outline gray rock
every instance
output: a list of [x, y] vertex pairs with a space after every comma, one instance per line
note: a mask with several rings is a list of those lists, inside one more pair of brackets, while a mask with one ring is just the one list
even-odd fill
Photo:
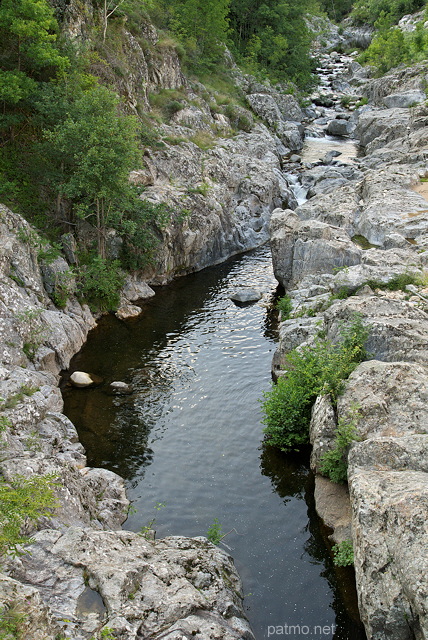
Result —
[[142, 311], [141, 307], [135, 305], [129, 304], [125, 304], [120, 307], [115, 313], [116, 317], [122, 320], [127, 319], [132, 317], [136, 317], [140, 315]]
[[299, 282], [307, 275], [319, 273], [332, 272], [336, 269], [360, 263], [361, 257], [361, 250], [352, 242], [347, 234], [340, 229], [315, 220], [300, 221], [296, 213], [289, 211], [276, 210], [272, 215], [271, 224], [271, 248], [275, 276], [285, 289]]
[[391, 94], [383, 98], [384, 105], [388, 108], [406, 108], [415, 106], [417, 104], [424, 103], [427, 98], [426, 93], [419, 90], [412, 90], [406, 92]]
[[74, 386], [79, 387], [87, 387], [95, 384], [95, 380], [93, 379], [92, 375], [85, 372], [75, 371], [70, 377], [70, 381]]
[[54, 621], [51, 613], [43, 602], [37, 589], [23, 584], [4, 575], [0, 574], [0, 609], [2, 613], [2, 619], [4, 620], [10, 611], [11, 618], [15, 613], [19, 622], [19, 632], [21, 637], [33, 640], [55, 640], [60, 636], [61, 626]]
[[426, 401], [428, 394], [428, 367], [410, 362], [380, 362], [376, 360], [371, 360], [360, 364], [347, 381], [344, 393], [338, 400], [338, 409], [339, 415], [346, 415], [350, 410], [352, 406], [358, 406], [358, 418], [356, 425], [358, 439], [364, 439], [376, 437], [391, 437], [398, 438], [414, 433], [423, 433], [428, 434], [428, 407]]
[[425, 524], [428, 517], [428, 495], [427, 468], [428, 452], [426, 435], [413, 435], [400, 438], [389, 437], [372, 439], [356, 444], [350, 454], [348, 474], [353, 514], [355, 568], [361, 616], [369, 637], [374, 639], [389, 638], [400, 640], [426, 637], [428, 633], [428, 622], [426, 604], [428, 561]]
[[369, 326], [369, 337], [366, 344], [366, 348], [371, 357], [387, 362], [406, 361], [424, 364], [428, 364], [428, 351], [426, 347], [426, 336], [428, 329], [428, 314], [417, 308], [413, 303], [393, 299], [387, 296], [360, 297], [353, 296], [345, 300], [339, 301], [331, 306], [323, 315], [328, 337], [334, 339], [338, 334], [341, 323], [348, 322], [357, 313], [361, 314], [364, 319], [364, 323]]
[[113, 381], [109, 386], [110, 391], [114, 394], [121, 395], [127, 395], [132, 393], [133, 391], [133, 386], [122, 381]]
[[310, 463], [312, 471], [319, 473], [321, 472], [320, 465], [321, 460], [324, 454], [332, 448], [335, 438], [335, 431], [337, 427], [337, 420], [330, 395], [323, 395], [317, 397], [316, 401], [312, 409], [311, 420], [309, 429], [310, 441], [312, 447]]
[[[153, 155], [157, 176], [154, 185], [145, 190], [144, 197], [154, 203], [165, 202], [178, 212], [185, 208], [190, 212], [180, 223], [175, 222], [164, 229], [155, 267], [144, 274], [150, 283], [161, 284], [171, 280], [175, 273], [183, 275], [222, 261], [234, 254], [260, 246], [268, 240], [268, 226], [272, 209], [294, 200], [287, 181], [280, 170], [281, 152], [281, 143], [278, 137], [271, 135], [265, 126], [257, 124], [249, 134], [244, 132], [232, 138], [219, 140], [211, 149], [201, 149], [191, 142], [156, 151]], [[164, 127], [165, 133], [178, 135], [177, 127]], [[195, 184], [206, 185], [203, 191], [199, 192], [193, 188]]]
[[[255, 639], [242, 612], [242, 591], [240, 581], [230, 556], [203, 538], [168, 538], [153, 542], [129, 531], [107, 532], [72, 527], [63, 534], [50, 530], [36, 534], [32, 553], [9, 563], [10, 573], [38, 589], [44, 601], [60, 620], [68, 619], [75, 639], [83, 640], [82, 625], [84, 620], [79, 600], [88, 586], [100, 594], [107, 613], [107, 620], [102, 611], [94, 612], [93, 619], [97, 628], [104, 626], [125, 632], [127, 638], [168, 633], [173, 635], [176, 631], [213, 640], [220, 637], [226, 640]], [[222, 576], [227, 576], [227, 588]]]
[[230, 295], [230, 299], [235, 302], [242, 303], [251, 303], [256, 302], [262, 298], [263, 294], [259, 291], [252, 289], [244, 289], [235, 292]]
[[352, 127], [348, 120], [340, 119], [335, 119], [330, 121], [327, 127], [327, 134], [335, 136], [349, 136], [352, 130]]
[[352, 514], [348, 488], [344, 485], [337, 484], [319, 475], [316, 475], [314, 496], [317, 513], [323, 521], [325, 525], [334, 531], [328, 538], [335, 544], [339, 544], [344, 541], [348, 540], [352, 540]]
[[66, 258], [69, 264], [77, 264], [77, 256], [76, 258], [77, 245], [76, 240], [72, 233], [66, 233], [61, 236], [61, 242], [63, 251]]

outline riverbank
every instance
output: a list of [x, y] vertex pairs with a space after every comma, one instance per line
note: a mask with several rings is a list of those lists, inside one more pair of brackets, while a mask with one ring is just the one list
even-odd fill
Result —
[[[369, 638], [424, 638], [428, 636], [426, 603], [427, 549], [427, 429], [426, 396], [428, 377], [427, 231], [428, 227], [427, 202], [421, 192], [427, 169], [428, 150], [427, 141], [428, 110], [426, 105], [390, 109], [369, 105], [361, 110], [355, 132], [365, 152], [355, 163], [353, 172], [341, 186], [326, 180], [332, 169], [339, 176], [349, 169], [338, 158], [310, 171], [310, 184], [320, 185], [308, 201], [293, 211], [274, 211], [271, 221], [271, 240], [275, 274], [290, 296], [296, 316], [280, 325], [280, 346], [274, 362], [276, 369], [285, 363], [284, 356], [293, 347], [310, 343], [321, 329], [328, 339], [336, 340], [342, 323], [359, 313], [369, 332], [366, 348], [371, 359], [359, 365], [351, 375], [335, 407], [327, 397], [320, 397], [315, 404], [311, 421], [312, 467], [319, 474], [321, 455], [333, 447], [338, 420], [349, 421], [352, 408], [357, 411], [355, 441], [350, 447], [348, 477], [352, 518], [346, 492], [318, 476], [316, 490], [317, 510], [333, 531], [333, 541], [353, 540], [360, 611]], [[398, 101], [399, 81], [392, 77], [370, 81], [363, 90], [369, 96], [380, 96], [386, 104], [389, 90]], [[408, 82], [403, 91], [417, 90], [423, 78], [417, 69], [406, 72]], [[397, 290], [389, 291], [387, 283], [398, 282]], [[404, 275], [403, 285], [396, 279]]]

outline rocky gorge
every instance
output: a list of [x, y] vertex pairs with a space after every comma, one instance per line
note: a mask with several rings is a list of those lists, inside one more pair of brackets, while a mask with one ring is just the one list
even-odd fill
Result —
[[[164, 230], [157, 264], [138, 279], [129, 279], [122, 296], [122, 317], [140, 313], [136, 301], [154, 294], [148, 285], [163, 284], [178, 276], [197, 270], [267, 242], [270, 234], [276, 277], [292, 298], [297, 317], [282, 323], [275, 367], [282, 365], [285, 352], [312, 339], [322, 322], [327, 335], [334, 339], [342, 322], [360, 312], [370, 331], [367, 348], [373, 356], [353, 372], [335, 409], [327, 397], [319, 397], [314, 408], [311, 428], [313, 469], [317, 472], [320, 455], [331, 446], [337, 421], [358, 404], [358, 440], [349, 453], [349, 494], [317, 475], [316, 497], [321, 518], [334, 529], [335, 541], [353, 538], [360, 610], [369, 638], [428, 638], [426, 530], [427, 493], [426, 398], [428, 384], [426, 340], [428, 319], [423, 285], [401, 292], [388, 292], [376, 286], [404, 272], [422, 277], [428, 267], [428, 205], [418, 191], [426, 174], [428, 113], [422, 93], [426, 67], [399, 71], [385, 79], [369, 80], [353, 59], [331, 54], [322, 59], [337, 84], [317, 93], [313, 107], [302, 109], [295, 99], [234, 70], [236, 81], [246, 97], [248, 109], [228, 115], [213, 113], [198, 87], [191, 86], [180, 71], [178, 58], [146, 60], [140, 46], [128, 38], [138, 73], [126, 88], [131, 108], [139, 86], [185, 90], [181, 107], [164, 127], [164, 148], [145, 152], [145, 168], [131, 175], [135, 184], [147, 186], [143, 196], [154, 202], [167, 202], [179, 212], [181, 219]], [[6, 608], [24, 613], [23, 636], [29, 639], [91, 638], [104, 631], [119, 639], [156, 638], [253, 638], [243, 612], [241, 583], [229, 556], [203, 539], [171, 538], [155, 541], [120, 529], [127, 515], [128, 504], [122, 480], [110, 471], [89, 468], [73, 424], [63, 415], [58, 379], [97, 322], [88, 308], [71, 295], [62, 311], [49, 298], [51, 281], [70, 266], [61, 257], [49, 268], [41, 265], [33, 230], [21, 217], [1, 207], [1, 314], [2, 348], [0, 394], [9, 426], [3, 434], [2, 476], [8, 481], [19, 475], [54, 474], [59, 507], [32, 532], [31, 554], [5, 560], [0, 581], [0, 601]], [[302, 166], [298, 154], [303, 147], [305, 126], [308, 134], [356, 135], [365, 153], [348, 165], [331, 155], [314, 166]], [[353, 113], [340, 105], [340, 98], [354, 87], [356, 96], [367, 95], [370, 104]], [[298, 207], [291, 172], [298, 175], [310, 198]], [[330, 298], [345, 287], [352, 296], [331, 302]], [[245, 131], [233, 132], [233, 119], [244, 121]], [[155, 46], [158, 35], [148, 30]], [[86, 608], [86, 598], [98, 605]]]

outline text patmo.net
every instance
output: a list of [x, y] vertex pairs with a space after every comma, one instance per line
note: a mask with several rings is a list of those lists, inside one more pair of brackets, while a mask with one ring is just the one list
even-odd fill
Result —
[[269, 625], [267, 628], [267, 636], [269, 637], [277, 635], [299, 635], [308, 636], [310, 633], [312, 637], [329, 635], [333, 636], [336, 628], [336, 624], [326, 625], [315, 625], [311, 627], [307, 625], [291, 625], [285, 624], [283, 625]]

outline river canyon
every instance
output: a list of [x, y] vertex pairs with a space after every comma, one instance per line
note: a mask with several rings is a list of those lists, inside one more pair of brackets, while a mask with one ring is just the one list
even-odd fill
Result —
[[[132, 178], [146, 187], [145, 198], [176, 204], [185, 196], [191, 212], [180, 228], [166, 229], [158, 263], [142, 282], [131, 277], [122, 299], [121, 313], [97, 319], [73, 297], [62, 312], [50, 303], [34, 250], [20, 241], [18, 231], [28, 224], [2, 207], [2, 318], [3, 342], [1, 394], [6, 400], [28, 384], [37, 391], [5, 412], [16, 427], [5, 435], [11, 454], [1, 463], [5, 478], [20, 472], [53, 472], [61, 477], [60, 510], [35, 532], [31, 555], [8, 559], [0, 585], [5, 596], [29, 603], [28, 639], [90, 638], [104, 627], [123, 640], [146, 638], [241, 638], [263, 640], [284, 625], [331, 628], [324, 636], [343, 640], [427, 638], [426, 585], [426, 445], [427, 333], [426, 288], [417, 280], [405, 291], [385, 291], [381, 286], [404, 272], [422, 277], [428, 265], [428, 221], [426, 200], [413, 187], [426, 179], [428, 113], [421, 92], [426, 67], [403, 70], [373, 81], [352, 57], [334, 53], [321, 55], [324, 79], [307, 107], [235, 71], [253, 113], [259, 118], [250, 131], [222, 139], [207, 151], [186, 142], [146, 155], [146, 167]], [[369, 325], [368, 360], [353, 373], [334, 411], [325, 397], [318, 397], [311, 424], [312, 450], [287, 455], [263, 445], [260, 398], [270, 388], [272, 359], [276, 374], [291, 348], [311, 341], [321, 322], [329, 338], [357, 311]], [[350, 450], [349, 494], [325, 486], [319, 472], [319, 456], [332, 444], [335, 423], [356, 401], [361, 409], [359, 440]], [[360, 621], [353, 571], [332, 566], [330, 532], [339, 540], [353, 536]], [[207, 114], [201, 105], [180, 110], [166, 128], [172, 137], [190, 125], [206, 127]], [[32, 362], [21, 353], [33, 323], [40, 321], [46, 333]], [[278, 282], [290, 295], [295, 316], [279, 325], [275, 304]], [[78, 390], [69, 385], [69, 376], [78, 369], [101, 377], [96, 386]], [[202, 538], [217, 517], [227, 535], [217, 548]], [[235, 304], [229, 296], [248, 287], [260, 293], [260, 300], [248, 305]], [[330, 490], [341, 509], [338, 517], [324, 500]], [[115, 380], [130, 385], [124, 395], [110, 387]], [[156, 540], [138, 534], [147, 526], [157, 530]], [[350, 297], [330, 300], [346, 286]], [[363, 94], [370, 105], [353, 108]], [[57, 384], [61, 370], [64, 407]], [[188, 187], [207, 184], [196, 193]]]

